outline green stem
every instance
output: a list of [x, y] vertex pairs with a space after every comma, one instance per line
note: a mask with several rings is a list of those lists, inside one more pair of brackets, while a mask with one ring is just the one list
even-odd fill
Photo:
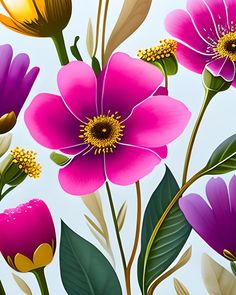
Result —
[[52, 38], [53, 41], [57, 51], [58, 56], [60, 60], [61, 65], [65, 65], [69, 63], [69, 60], [66, 48], [64, 39], [63, 34], [61, 31], [54, 36]]
[[0, 295], [6, 295], [6, 294], [1, 281], [0, 282]]
[[196, 139], [197, 134], [203, 118], [206, 110], [211, 100], [217, 93], [209, 90], [206, 90], [205, 93], [205, 97], [199, 114], [193, 130], [191, 136], [188, 146], [185, 159], [183, 175], [182, 180], [182, 186], [186, 184], [187, 178], [188, 170], [193, 149], [194, 144]]
[[32, 271], [36, 278], [39, 285], [41, 291], [41, 295], [49, 295], [49, 292], [47, 284], [45, 275], [44, 270], [44, 268], [41, 268], [37, 269], [33, 271]]
[[3, 194], [2, 191], [0, 191], [0, 201], [9, 193], [16, 188], [16, 186], [13, 186], [9, 187]]
[[102, 67], [106, 66], [105, 65], [105, 47], [106, 27], [108, 11], [109, 4], [109, 0], [106, 0], [105, 4], [104, 13], [103, 21], [102, 36], [102, 44], [101, 48], [102, 54]]
[[99, 40], [100, 24], [101, 15], [102, 7], [102, 2], [104, 1], [100, 0], [99, 1], [97, 16], [96, 30], [96, 34], [95, 45], [93, 56], [97, 56], [96, 55], [98, 47]]
[[[112, 215], [114, 226], [115, 228], [116, 236], [118, 243], [121, 256], [122, 260], [123, 267], [125, 278], [126, 279], [126, 261], [124, 252], [122, 244], [121, 239], [117, 222], [115, 209], [114, 206], [111, 193], [111, 192], [108, 181], [107, 183], [106, 181], [106, 187], [109, 200], [110, 207]], [[126, 282], [126, 288], [128, 285], [127, 279]]]

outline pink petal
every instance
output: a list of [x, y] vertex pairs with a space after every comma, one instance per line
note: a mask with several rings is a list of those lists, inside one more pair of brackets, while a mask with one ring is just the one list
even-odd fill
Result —
[[105, 158], [106, 160], [106, 171], [108, 179], [112, 182], [119, 185], [129, 185], [134, 183], [148, 174], [153, 170], [156, 165], [160, 163], [161, 159], [151, 151], [146, 149], [141, 148], [124, 144], [119, 144], [114, 152], [115, 153], [106, 154]]
[[233, 88], [234, 87], [236, 87], [236, 75], [232, 83]]
[[62, 149], [60, 149], [60, 151], [66, 154], [73, 155], [74, 155], [78, 154], [84, 150], [86, 150], [84, 149], [88, 146], [85, 144], [80, 144], [78, 145]]
[[217, 219], [224, 221], [224, 218], [227, 219], [229, 218], [230, 209], [230, 205], [228, 192], [226, 184], [222, 178], [218, 177], [219, 178], [213, 178], [209, 180], [206, 187], [206, 191], [207, 197], [215, 215]]
[[133, 107], [153, 94], [161, 84], [164, 78], [160, 70], [156, 68], [156, 67], [141, 60], [129, 57], [127, 54], [121, 53], [117, 53], [112, 55], [108, 63], [105, 75], [103, 89], [103, 99], [102, 97], [103, 113], [106, 114], [109, 110], [112, 113], [118, 112], [124, 120], [130, 113]]
[[207, 69], [215, 76], [220, 76], [225, 80], [229, 82], [233, 80], [235, 76], [235, 65], [230, 59], [226, 58], [219, 58], [217, 59], [216, 59], [207, 64]]
[[70, 112], [66, 107], [63, 102], [60, 96], [49, 94], [40, 94], [35, 97], [25, 112], [25, 122], [32, 136], [37, 142], [46, 147], [52, 149], [58, 149], [73, 146], [82, 143], [81, 139], [79, 138], [80, 130], [80, 123]]
[[89, 154], [75, 156], [73, 160], [64, 168], [60, 169], [59, 174], [59, 180], [62, 187], [64, 191], [72, 195], [76, 195], [78, 196], [92, 193], [98, 189], [103, 185], [105, 181], [104, 164], [104, 160], [103, 155], [94, 155], [93, 152], [87, 153]]
[[209, 45], [205, 41], [199, 34], [194, 26], [194, 25], [189, 14], [183, 10], [178, 9], [174, 11], [169, 14], [168, 15], [165, 21], [165, 26], [167, 31], [173, 36], [181, 41], [182, 41], [194, 49], [199, 51], [203, 53], [208, 53], [207, 49]]
[[163, 86], [159, 87], [155, 93], [152, 95], [156, 96], [160, 95], [164, 95], [168, 96], [168, 88], [166, 87], [161, 87]]
[[97, 110], [96, 106], [97, 102], [97, 80], [95, 75], [93, 71], [86, 63], [78, 61], [74, 61], [62, 67], [58, 74], [58, 86], [65, 103], [74, 115], [82, 121], [86, 121], [86, 117], [92, 117], [97, 115]]
[[168, 154], [168, 150], [167, 146], [163, 146], [163, 147], [156, 148], [152, 148], [150, 149], [154, 152], [163, 159], [164, 159], [166, 158]]
[[227, 7], [227, 11], [229, 22], [229, 26], [231, 31], [234, 32], [236, 29], [236, 0], [225, 0], [226, 5]]
[[185, 46], [180, 43], [178, 43], [177, 54], [177, 58], [180, 64], [192, 71], [197, 73], [202, 74], [206, 64], [212, 59], [212, 56], [201, 54]]
[[[208, 6], [213, 16], [218, 32], [220, 36], [222, 36], [224, 31], [228, 32], [229, 30], [227, 15], [226, 6], [224, 2], [224, 0], [204, 0]], [[235, 7], [234, 8], [235, 10]]]
[[160, 147], [169, 143], [178, 137], [184, 130], [190, 118], [190, 113], [186, 106], [182, 103], [170, 97], [166, 96], [155, 96], [148, 99], [144, 102], [136, 107], [133, 111], [132, 115], [124, 122], [125, 127], [124, 132], [124, 137], [121, 141], [130, 144], [147, 147]]
[[209, 8], [204, 1], [205, 0], [188, 0], [187, 5], [187, 9], [191, 16], [195, 24], [198, 31], [205, 40], [211, 44], [213, 39], [216, 43], [218, 39], [218, 37], [215, 25], [214, 20], [210, 12]]

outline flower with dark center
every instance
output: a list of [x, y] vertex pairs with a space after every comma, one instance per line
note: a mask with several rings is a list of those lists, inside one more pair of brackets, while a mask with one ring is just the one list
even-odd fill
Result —
[[169, 33], [178, 40], [177, 55], [178, 61], [187, 68], [193, 71], [201, 74], [205, 68], [215, 76], [219, 76], [229, 83], [233, 81], [232, 85], [236, 86], [235, 74], [236, 70], [236, 2], [232, 0], [187, 0], [187, 11], [179, 9], [172, 12], [167, 16], [166, 23], [166, 28]]
[[190, 113], [184, 104], [164, 94], [158, 96], [158, 91], [164, 78], [160, 70], [148, 63], [141, 60], [132, 58], [122, 53], [116, 53], [110, 59], [106, 67], [97, 78], [92, 70], [87, 64], [77, 61], [69, 63], [60, 70], [58, 76], [58, 84], [61, 96], [49, 94], [39, 94], [32, 102], [25, 113], [25, 122], [32, 136], [41, 144], [50, 149], [58, 149], [64, 153], [74, 155], [73, 159], [59, 171], [59, 180], [63, 189], [70, 194], [81, 195], [92, 193], [104, 184], [107, 178], [112, 182], [121, 185], [127, 185], [132, 184], [152, 171], [156, 165], [160, 163], [162, 158], [167, 156], [167, 145], [182, 133], [186, 126], [190, 117]]

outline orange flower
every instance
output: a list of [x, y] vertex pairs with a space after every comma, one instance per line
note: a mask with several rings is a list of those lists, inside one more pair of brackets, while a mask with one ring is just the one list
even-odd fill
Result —
[[71, 16], [72, 6], [71, 0], [0, 0], [0, 1], [7, 12], [9, 17], [0, 13], [0, 22], [12, 30], [25, 35], [37, 37], [52, 37], [56, 35], [64, 29], [67, 25], [69, 21]]

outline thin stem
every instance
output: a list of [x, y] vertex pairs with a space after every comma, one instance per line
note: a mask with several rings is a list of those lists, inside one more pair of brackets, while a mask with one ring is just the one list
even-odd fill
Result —
[[205, 95], [204, 101], [199, 114], [196, 122], [193, 129], [190, 140], [188, 146], [186, 155], [185, 159], [183, 175], [182, 180], [182, 185], [184, 185], [186, 183], [187, 179], [188, 170], [192, 153], [194, 144], [196, 139], [197, 134], [206, 110], [213, 96], [216, 95], [216, 92], [206, 90]]
[[100, 25], [101, 13], [103, 0], [99, 0], [99, 3], [97, 16], [96, 31], [96, 38], [94, 51], [93, 56], [96, 56], [97, 51], [98, 47], [99, 39]]
[[[124, 252], [122, 244], [121, 239], [117, 222], [115, 209], [114, 206], [113, 202], [110, 188], [108, 182], [106, 182], [106, 187], [109, 200], [110, 207], [112, 215], [114, 225], [116, 234], [116, 236], [118, 243], [121, 256], [122, 260], [123, 268], [125, 276], [125, 280], [126, 278], [126, 261]], [[126, 282], [126, 288], [127, 286], [127, 280]], [[127, 291], [127, 295], [131, 295], [128, 293]]]
[[106, 66], [105, 65], [105, 47], [106, 27], [108, 11], [109, 4], [109, 0], [106, 0], [105, 4], [104, 13], [103, 21], [102, 36], [102, 49], [101, 47], [102, 55], [102, 67]]
[[39, 285], [41, 291], [41, 295], [49, 295], [49, 292], [47, 284], [45, 275], [44, 270], [44, 268], [41, 268], [37, 269], [33, 271], [32, 271], [36, 278]]
[[69, 60], [66, 48], [64, 39], [62, 31], [58, 33], [52, 37], [52, 39], [56, 48], [57, 52], [61, 65], [65, 65], [69, 63]]
[[141, 196], [140, 181], [136, 182], [137, 201], [137, 213], [136, 228], [135, 239], [133, 248], [130, 259], [127, 266], [126, 271], [126, 282], [128, 283], [127, 286], [127, 294], [131, 294], [131, 286], [130, 279], [131, 269], [136, 253], [138, 245], [140, 233], [141, 223]]
[[6, 190], [5, 191], [3, 194], [1, 190], [0, 191], [0, 201], [9, 193], [16, 188], [16, 186], [12, 186], [10, 187]]

